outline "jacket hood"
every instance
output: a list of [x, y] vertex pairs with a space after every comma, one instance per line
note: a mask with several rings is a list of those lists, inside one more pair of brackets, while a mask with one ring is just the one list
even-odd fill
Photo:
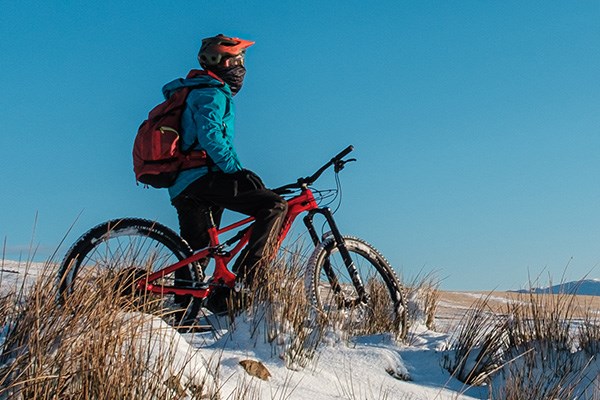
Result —
[[178, 78], [164, 85], [162, 89], [163, 96], [167, 99], [176, 91], [184, 87], [196, 86], [200, 85], [210, 87], [220, 87], [227, 91], [231, 89], [216, 75], [210, 71], [202, 70], [191, 70], [185, 78]]

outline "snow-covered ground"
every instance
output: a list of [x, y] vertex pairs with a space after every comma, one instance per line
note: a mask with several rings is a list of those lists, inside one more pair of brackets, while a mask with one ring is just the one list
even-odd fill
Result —
[[[207, 364], [219, 365], [215, 384], [219, 385], [222, 398], [235, 398], [236, 391], [241, 386], [252, 388], [252, 398], [271, 399], [357, 399], [444, 400], [487, 399], [489, 394], [485, 387], [467, 387], [453, 377], [441, 367], [441, 352], [451, 333], [432, 332], [419, 325], [411, 329], [409, 345], [396, 343], [388, 336], [371, 336], [342, 340], [334, 334], [319, 347], [317, 356], [305, 367], [290, 369], [279, 356], [277, 349], [257, 335], [249, 335], [252, 327], [242, 316], [236, 320], [236, 328], [217, 338], [208, 333], [185, 334], [181, 335], [158, 319], [145, 319], [146, 323], [153, 330], [162, 332], [160, 336], [171, 345], [175, 343], [177, 348], [172, 354], [172, 366], [182, 365], [186, 370], [185, 374], [190, 380], [203, 375]], [[5, 261], [1, 264], [2, 291], [17, 286], [31, 284], [44, 268], [51, 268], [42, 264], [30, 264], [27, 268], [21, 263]], [[244, 360], [260, 361], [271, 374], [266, 381], [248, 375], [240, 363]], [[452, 328], [452, 323], [446, 318], [443, 326]], [[141, 337], [135, 340], [145, 340]]]
[[[222, 392], [225, 398], [234, 391], [236, 385], [245, 373], [239, 364], [241, 360], [248, 359], [259, 360], [265, 365], [272, 375], [267, 382], [254, 378], [263, 398], [314, 399], [404, 399], [408, 400], [427, 399], [487, 399], [487, 391], [483, 388], [468, 388], [452, 378], [440, 365], [440, 349], [447, 336], [423, 330], [417, 334], [414, 345], [408, 346], [395, 344], [389, 337], [381, 336], [358, 337], [348, 343], [333, 341], [320, 347], [318, 357], [307, 367], [297, 370], [287, 369], [281, 359], [272, 356], [272, 346], [250, 339], [248, 326], [237, 326], [235, 332], [224, 337], [208, 347], [199, 347], [198, 351], [209, 357], [222, 352], [220, 374], [225, 383]], [[408, 375], [409, 381], [401, 380]]]

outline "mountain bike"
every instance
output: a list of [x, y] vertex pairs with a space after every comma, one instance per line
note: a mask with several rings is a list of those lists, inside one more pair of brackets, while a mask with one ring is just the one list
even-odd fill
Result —
[[[228, 266], [243, 250], [249, 239], [254, 218], [248, 217], [223, 227], [217, 227], [208, 208], [210, 246], [194, 253], [186, 242], [172, 230], [157, 222], [138, 218], [120, 218], [99, 224], [82, 235], [67, 252], [59, 268], [58, 275], [59, 299], [65, 300], [74, 290], [95, 290], [100, 280], [113, 279], [124, 284], [120, 286], [124, 292], [158, 296], [161, 300], [161, 316], [171, 325], [184, 328], [198, 324], [199, 314], [210, 294], [222, 287], [236, 288], [236, 275]], [[339, 174], [348, 162], [357, 160], [343, 158], [353, 150], [353, 146], [349, 146], [310, 176], [298, 178], [296, 182], [272, 190], [287, 200], [288, 208], [278, 240], [280, 247], [296, 218], [301, 214], [314, 248], [309, 258], [304, 274], [304, 285], [310, 304], [321, 313], [342, 312], [365, 326], [368, 332], [379, 331], [392, 331], [404, 337], [407, 329], [407, 308], [403, 288], [386, 258], [370, 244], [360, 238], [341, 235], [330, 208], [319, 204], [326, 198], [337, 195], [340, 190]], [[334, 169], [337, 186], [336, 190], [320, 191], [312, 186], [330, 166]], [[318, 215], [322, 216], [327, 232], [320, 236], [313, 219]], [[210, 261], [212, 273], [209, 277], [205, 272]], [[383, 320], [388, 322], [382, 326], [373, 323]], [[226, 234], [232, 237], [222, 241]]]

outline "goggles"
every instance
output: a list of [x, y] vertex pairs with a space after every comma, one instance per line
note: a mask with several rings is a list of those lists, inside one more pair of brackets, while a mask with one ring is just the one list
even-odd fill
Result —
[[244, 66], [245, 62], [244, 61], [244, 53], [240, 53], [240, 54], [222, 59], [222, 60], [219, 66], [221, 67], [228, 68], [236, 66]]

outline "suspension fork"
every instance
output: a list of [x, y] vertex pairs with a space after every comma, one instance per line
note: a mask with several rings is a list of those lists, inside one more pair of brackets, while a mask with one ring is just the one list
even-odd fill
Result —
[[[302, 219], [315, 246], [320, 246], [322, 239], [318, 235], [313, 223], [314, 215], [319, 214], [324, 216], [330, 228], [330, 231], [333, 238], [352, 281], [353, 285], [356, 289], [359, 297], [359, 301], [367, 301], [367, 295], [364, 286], [357, 269], [345, 244], [345, 242], [333, 218], [330, 208], [318, 208], [309, 211], [307, 215]], [[336, 293], [340, 293], [342, 288], [332, 267], [328, 257], [324, 263], [323, 267], [330, 283], [332, 290]]]

